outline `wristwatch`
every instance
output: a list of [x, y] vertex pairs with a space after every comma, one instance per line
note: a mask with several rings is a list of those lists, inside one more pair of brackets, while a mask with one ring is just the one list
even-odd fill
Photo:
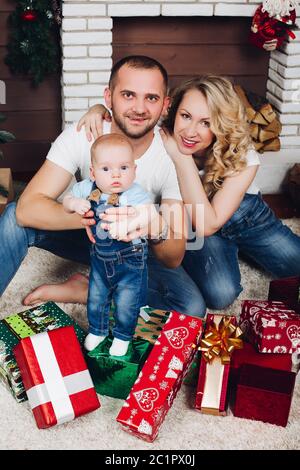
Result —
[[168, 238], [169, 228], [168, 224], [164, 221], [164, 225], [161, 231], [156, 238], [149, 238], [149, 241], [152, 243], [150, 244], [156, 245], [161, 243], [167, 239]]

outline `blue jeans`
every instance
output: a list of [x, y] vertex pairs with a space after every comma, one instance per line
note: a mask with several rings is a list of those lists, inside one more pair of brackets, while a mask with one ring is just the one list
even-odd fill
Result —
[[[16, 221], [15, 211], [16, 203], [10, 203], [0, 217], [0, 294], [1, 296], [18, 270], [30, 247], [37, 247], [48, 251], [60, 256], [86, 265], [90, 265], [90, 243], [84, 230], [49, 231], [33, 229], [19, 226]], [[182, 267], [171, 269], [167, 268], [156, 259], [149, 249], [148, 264], [148, 290], [146, 303], [154, 308], [167, 309], [173, 309], [186, 314], [196, 316], [203, 316], [205, 312], [205, 304], [197, 287]]]
[[242, 290], [238, 258], [239, 252], [254, 261], [263, 268], [277, 278], [299, 275], [300, 271], [300, 238], [279, 220], [263, 200], [260, 194], [256, 195], [246, 194], [240, 206], [227, 223], [215, 234], [204, 239], [204, 245], [201, 250], [193, 251], [187, 251], [184, 258], [183, 265], [186, 271], [198, 287], [202, 294], [204, 303], [211, 309], [223, 309], [232, 303]]
[[111, 300], [114, 300], [115, 307], [113, 337], [126, 341], [130, 341], [134, 333], [140, 309], [146, 303], [147, 293], [147, 258], [148, 248], [146, 242], [133, 245], [130, 243], [126, 243], [127, 247], [119, 249], [118, 245], [125, 243], [111, 240], [112, 244], [109, 246], [103, 245], [102, 242], [91, 245], [91, 268], [89, 282], [89, 289], [87, 305], [87, 311], [89, 323], [89, 332], [99, 336], [107, 336], [109, 332], [109, 316]]

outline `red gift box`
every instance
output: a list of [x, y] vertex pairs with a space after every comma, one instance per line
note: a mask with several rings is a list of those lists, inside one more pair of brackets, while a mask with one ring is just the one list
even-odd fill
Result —
[[281, 301], [285, 303], [291, 308], [295, 310], [300, 315], [300, 276], [294, 276], [292, 277], [284, 278], [271, 281], [269, 285], [269, 292], [268, 299], [271, 301]]
[[232, 408], [234, 405], [237, 386], [238, 381], [241, 368], [244, 364], [256, 365], [257, 366], [281, 370], [297, 372], [298, 368], [298, 363], [293, 364], [292, 355], [288, 354], [264, 354], [257, 352], [252, 344], [244, 342], [243, 349], [237, 350], [234, 351], [231, 357], [229, 386], [230, 394], [230, 407]]
[[39, 428], [45, 428], [66, 422], [101, 407], [96, 393], [79, 344], [73, 326], [67, 326], [22, 339], [14, 349], [14, 353], [19, 366], [30, 405]]
[[116, 419], [122, 424], [125, 430], [149, 442], [153, 442], [157, 436], [159, 428], [172, 404], [181, 385], [184, 376], [193, 359], [202, 331], [202, 323], [201, 319], [185, 315], [172, 311], [161, 332], [152, 350]]
[[[212, 314], [208, 314], [207, 317], [205, 334], [204, 338], [201, 342], [201, 350], [203, 351], [200, 364], [199, 376], [196, 395], [195, 408], [203, 413], [219, 415], [226, 415], [227, 399], [227, 391], [230, 368], [230, 358], [227, 352], [227, 348], [231, 343], [238, 347], [242, 347], [242, 341], [238, 339], [240, 335], [239, 329], [235, 327], [237, 319], [233, 316], [227, 316]], [[222, 360], [222, 353], [226, 354], [226, 361]], [[213, 357], [214, 350], [217, 354], [217, 357]], [[209, 356], [211, 350], [213, 356]]]
[[282, 370], [291, 371], [293, 366], [292, 363], [292, 356], [289, 354], [280, 354], [280, 355], [272, 353], [270, 354], [264, 354], [257, 352], [253, 345], [249, 343], [244, 342], [243, 349], [236, 350], [232, 353], [230, 365], [230, 373], [235, 372], [244, 364], [249, 364], [276, 369]]
[[233, 408], [233, 416], [266, 422], [280, 426], [286, 426], [288, 420], [295, 380], [295, 373], [291, 372], [258, 366], [250, 364], [244, 364], [241, 367], [237, 388], [235, 404]]
[[300, 343], [300, 316], [294, 311], [281, 302], [252, 300], [245, 300], [242, 304], [242, 310], [240, 318], [240, 326], [251, 343], [253, 343], [260, 352], [267, 353], [278, 353], [283, 354], [292, 353], [297, 350]]

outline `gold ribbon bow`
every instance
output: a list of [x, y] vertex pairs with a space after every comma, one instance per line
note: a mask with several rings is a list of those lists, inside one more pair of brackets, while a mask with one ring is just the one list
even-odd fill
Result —
[[230, 318], [223, 317], [217, 326], [214, 322], [210, 323], [206, 329], [204, 337], [201, 341], [199, 349], [203, 354], [204, 359], [208, 362], [212, 362], [214, 358], [219, 357], [221, 360], [222, 364], [230, 364], [230, 357], [234, 349], [239, 349], [243, 348], [243, 341], [239, 338], [243, 333], [241, 329], [232, 323]]

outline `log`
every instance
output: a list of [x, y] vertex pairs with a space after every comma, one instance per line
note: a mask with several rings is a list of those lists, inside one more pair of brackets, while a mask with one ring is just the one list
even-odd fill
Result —
[[269, 103], [263, 98], [250, 92], [248, 97], [240, 85], [235, 85], [234, 88], [245, 108], [247, 119], [250, 125], [250, 134], [253, 140], [255, 148], [258, 152], [262, 153], [265, 151], [278, 151], [280, 148], [280, 142], [279, 137], [282, 127], [271, 104]]

